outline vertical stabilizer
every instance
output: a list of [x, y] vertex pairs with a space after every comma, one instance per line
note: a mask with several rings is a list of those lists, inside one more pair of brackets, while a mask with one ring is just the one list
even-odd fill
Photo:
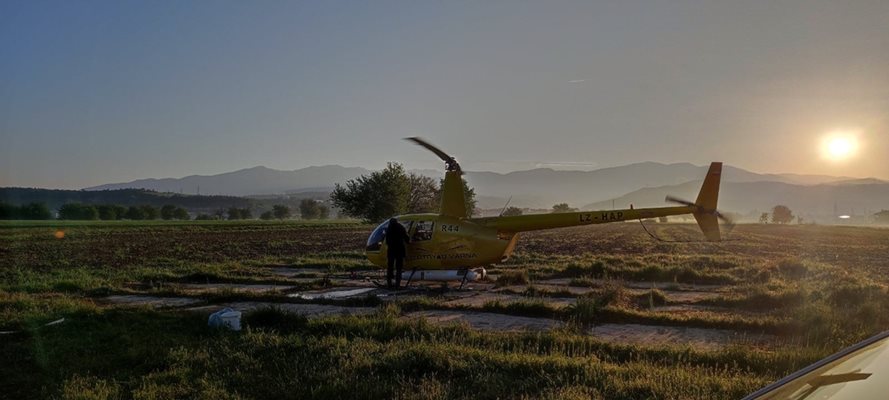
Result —
[[708, 210], [716, 210], [718, 201], [719, 189], [721, 177], [722, 166], [722, 162], [713, 162], [711, 164], [700, 191], [695, 204], [701, 208]]
[[716, 242], [721, 241], [721, 235], [718, 218], [714, 213], [695, 212], [693, 215], [704, 235], [707, 241], [712, 241]]
[[722, 167], [722, 162], [712, 162], [703, 183], [696, 201], [697, 210], [693, 214], [707, 241], [720, 241], [721, 237], [718, 218], [717, 207]]
[[442, 186], [442, 199], [440, 211], [441, 215], [462, 218], [467, 218], [461, 171], [447, 171]]

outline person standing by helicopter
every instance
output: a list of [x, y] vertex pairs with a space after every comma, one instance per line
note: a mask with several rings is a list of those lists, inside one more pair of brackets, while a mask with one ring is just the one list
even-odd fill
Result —
[[394, 289], [399, 290], [403, 271], [404, 261], [406, 255], [406, 244], [410, 242], [406, 229], [398, 222], [396, 218], [391, 218], [388, 224], [385, 237], [387, 248], [387, 288], [393, 289], [393, 273], [395, 280]]

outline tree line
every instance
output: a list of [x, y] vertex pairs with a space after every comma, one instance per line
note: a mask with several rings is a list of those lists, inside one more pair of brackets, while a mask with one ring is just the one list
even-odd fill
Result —
[[48, 220], [56, 218], [62, 220], [146, 220], [159, 219], [171, 220], [175, 219], [184, 220], [191, 219], [188, 213], [184, 208], [173, 205], [164, 205], [159, 209], [151, 205], [131, 206], [112, 205], [108, 204], [98, 205], [91, 205], [79, 203], [66, 203], [59, 208], [56, 216], [45, 203], [39, 203], [35, 202], [17, 206], [6, 203], [0, 203], [0, 220]]
[[164, 205], [159, 208], [149, 205], [131, 206], [127, 207], [119, 205], [92, 205], [77, 203], [66, 203], [59, 208], [58, 213], [58, 219], [63, 220], [154, 220], [158, 219], [169, 220], [187, 220], [192, 219], [186, 209], [173, 205]]
[[214, 195], [193, 195], [173, 193], [164, 193], [142, 189], [84, 190], [69, 190], [4, 187], [0, 189], [0, 202], [19, 205], [34, 203], [44, 203], [50, 211], [57, 211], [63, 204], [74, 203], [96, 205], [108, 204], [121, 205], [126, 207], [133, 206], [149, 205], [159, 208], [164, 205], [171, 204], [191, 210], [198, 209], [226, 209], [230, 207], [250, 207], [254, 205], [254, 200], [242, 197]]
[[[17, 206], [6, 203], [0, 203], [0, 220], [48, 220], [52, 219], [71, 220], [190, 220], [191, 216], [185, 208], [170, 204], [163, 205], [159, 208], [151, 205], [142, 205], [126, 206], [111, 204], [96, 205], [79, 203], [64, 203], [57, 211], [57, 215], [44, 203], [35, 202]], [[237, 220], [254, 219], [251, 209], [244, 207], [231, 207], [227, 209], [220, 209], [208, 214], [202, 213], [195, 216], [194, 220]], [[330, 208], [318, 200], [304, 199], [300, 202], [299, 210], [301, 219], [327, 219], [330, 214]], [[271, 220], [276, 219], [283, 220], [292, 218], [293, 214], [289, 206], [279, 204], [273, 206], [271, 210], [261, 213], [259, 218], [263, 220]]]
[[[771, 223], [776, 224], [790, 224], [796, 217], [797, 223], [802, 224], [804, 219], [800, 216], [794, 216], [792, 210], [788, 207], [784, 205], [777, 205], [772, 209], [771, 218]], [[760, 216], [759, 223], [765, 224], [770, 222], [769, 213], [764, 212]]]
[[0, 220], [47, 220], [53, 217], [52, 213], [45, 203], [33, 202], [17, 206], [6, 203], [0, 203]]
[[[211, 214], [199, 214], [195, 220], [238, 220], [255, 219], [250, 208], [244, 208], [232, 207], [226, 210], [220, 209]], [[330, 213], [330, 209], [320, 201], [309, 199], [302, 199], [299, 205], [300, 217], [305, 220], [314, 219], [327, 219]], [[284, 220], [292, 218], [293, 214], [289, 206], [281, 204], [275, 204], [271, 209], [260, 214], [258, 219], [265, 220]]]

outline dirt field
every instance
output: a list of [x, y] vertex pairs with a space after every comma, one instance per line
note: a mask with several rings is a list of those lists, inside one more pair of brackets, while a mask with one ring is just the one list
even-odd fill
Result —
[[[210, 394], [214, 398], [393, 398], [736, 398], [857, 340], [889, 328], [889, 230], [850, 227], [739, 225], [722, 244], [702, 243], [695, 225], [655, 224], [648, 227], [662, 241], [654, 240], [636, 222], [523, 234], [513, 260], [490, 268], [488, 280], [468, 284], [462, 291], [435, 283], [413, 282], [413, 289], [396, 293], [375, 287], [383, 272], [371, 267], [360, 251], [371, 227], [346, 223], [312, 225], [246, 222], [210, 224], [73, 224], [57, 226], [0, 225], [0, 326], [3, 342], [0, 390], [14, 398], [190, 398]], [[205, 326], [209, 313], [228, 307], [244, 312], [244, 332], [217, 332]]]

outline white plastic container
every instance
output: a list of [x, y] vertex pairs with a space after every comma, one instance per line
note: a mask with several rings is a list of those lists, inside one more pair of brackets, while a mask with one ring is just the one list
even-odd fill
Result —
[[224, 328], [235, 331], [241, 331], [241, 326], [240, 322], [242, 314], [240, 311], [236, 311], [230, 308], [226, 308], [210, 315], [208, 322], [208, 326], [213, 327]]
[[241, 331], [241, 322], [240, 324], [242, 313], [239, 311], [232, 311], [224, 313], [219, 317], [221, 318], [222, 326], [226, 327], [231, 330], [236, 331]]

